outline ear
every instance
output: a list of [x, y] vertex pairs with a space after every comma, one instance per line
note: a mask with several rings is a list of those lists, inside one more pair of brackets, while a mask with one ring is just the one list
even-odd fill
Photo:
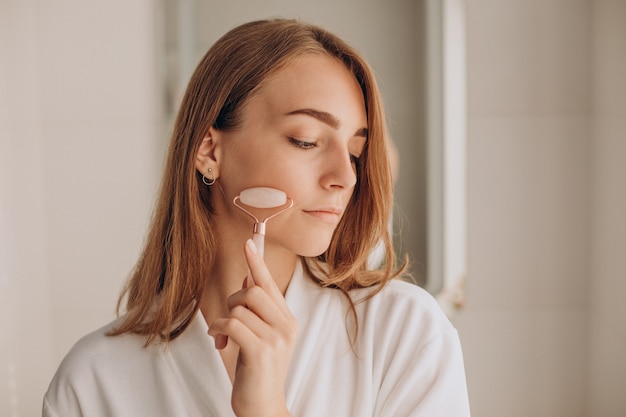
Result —
[[196, 155], [196, 169], [204, 176], [211, 168], [211, 172], [217, 179], [220, 174], [219, 170], [221, 151], [221, 133], [212, 127], [211, 127], [208, 134], [204, 137]]

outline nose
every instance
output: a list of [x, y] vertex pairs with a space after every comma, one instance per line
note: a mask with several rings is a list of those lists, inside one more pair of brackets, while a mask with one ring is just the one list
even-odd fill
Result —
[[345, 149], [338, 149], [336, 148], [328, 151], [324, 161], [323, 174], [320, 181], [321, 185], [325, 188], [331, 189], [336, 188], [351, 188], [355, 186], [357, 180], [356, 167], [353, 163], [350, 153]]

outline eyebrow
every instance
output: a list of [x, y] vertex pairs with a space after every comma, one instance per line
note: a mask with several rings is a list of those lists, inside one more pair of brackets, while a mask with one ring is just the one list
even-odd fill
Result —
[[[336, 130], [340, 128], [341, 124], [341, 121], [331, 114], [327, 112], [317, 110], [308, 108], [303, 109], [297, 109], [286, 114], [289, 115], [304, 115], [312, 117], [333, 128]], [[361, 128], [357, 130], [354, 136], [364, 137], [367, 138], [368, 134], [368, 128]]]

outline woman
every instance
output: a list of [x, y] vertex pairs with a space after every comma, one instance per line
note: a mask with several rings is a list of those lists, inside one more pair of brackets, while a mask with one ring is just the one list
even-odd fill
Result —
[[[281, 19], [247, 23], [228, 32], [208, 51], [191, 78], [176, 121], [158, 202], [145, 247], [123, 295], [127, 310], [121, 318], [78, 342], [61, 364], [44, 399], [44, 416], [341, 416], [469, 416], [461, 349], [456, 332], [428, 293], [399, 279], [387, 226], [393, 197], [381, 97], [369, 67], [354, 50], [329, 32], [301, 22]], [[232, 203], [241, 191], [253, 187], [273, 187], [286, 193], [294, 205], [268, 221], [264, 258], [251, 240], [252, 219]], [[367, 270], [367, 257], [381, 239], [386, 249], [383, 269]], [[259, 218], [272, 213], [271, 208], [256, 211]]]

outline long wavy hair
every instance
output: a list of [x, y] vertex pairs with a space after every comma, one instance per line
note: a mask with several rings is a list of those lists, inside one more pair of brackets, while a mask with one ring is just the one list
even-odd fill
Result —
[[[372, 72], [365, 60], [351, 47], [335, 35], [319, 27], [296, 20], [273, 19], [246, 23], [231, 30], [218, 40], [203, 57], [190, 80], [175, 121], [159, 195], [144, 248], [118, 301], [118, 315], [125, 301], [125, 313], [120, 325], [108, 334], [113, 335], [132, 333], [148, 336], [146, 345], [157, 339], [167, 342], [173, 340], [185, 330], [198, 310], [205, 283], [212, 270], [218, 239], [210, 200], [211, 188], [204, 185], [195, 165], [196, 154], [210, 127], [222, 130], [236, 129], [241, 124], [241, 110], [267, 77], [303, 54], [325, 54], [340, 60], [353, 75], [362, 89], [367, 114], [368, 138], [357, 169], [357, 182], [353, 195], [325, 253], [318, 257], [303, 259], [307, 275], [321, 286], [336, 288], [349, 298], [352, 313], [356, 316], [355, 303], [348, 294], [355, 288], [374, 287], [369, 296], [379, 291], [386, 282], [400, 274], [404, 267], [397, 268], [388, 227], [392, 206], [392, 182], [387, 150], [387, 134], [381, 96]], [[381, 240], [386, 248], [385, 259], [380, 269], [368, 270], [367, 263], [369, 254]]]

